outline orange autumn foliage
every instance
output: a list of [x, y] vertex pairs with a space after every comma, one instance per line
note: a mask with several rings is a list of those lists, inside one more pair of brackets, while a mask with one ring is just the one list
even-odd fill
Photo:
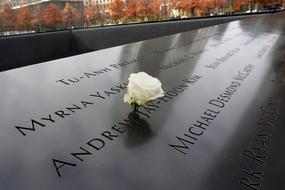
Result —
[[20, 7], [17, 14], [16, 24], [18, 28], [23, 29], [29, 29], [31, 25], [31, 11], [25, 6], [21, 7]]
[[100, 13], [99, 12], [96, 5], [88, 5], [90, 6], [85, 6], [83, 15], [84, 17], [84, 21], [88, 24], [86, 25], [90, 25], [93, 21], [94, 23], [98, 18]]
[[61, 15], [59, 9], [57, 5], [53, 3], [50, 3], [45, 9], [44, 11], [43, 20], [46, 25], [51, 26], [56, 25], [62, 22], [60, 21], [62, 20]]
[[136, 0], [138, 1], [137, 12], [137, 16], [140, 18], [154, 17], [158, 17], [160, 14], [160, 9], [161, 1], [159, 0]]
[[79, 20], [80, 16], [79, 12], [74, 7], [68, 3], [66, 3], [64, 8], [61, 13], [63, 23], [67, 26], [69, 27], [73, 24]]
[[2, 12], [0, 12], [1, 19], [2, 25], [5, 30], [8, 30], [14, 27], [15, 17], [14, 19], [14, 14], [9, 4], [8, 3], [4, 3], [2, 7]]
[[38, 26], [42, 25], [43, 20], [42, 19], [42, 14], [41, 10], [39, 6], [37, 6], [33, 9], [32, 13], [31, 17], [32, 17], [31, 21], [31, 25], [34, 27], [38, 27]]
[[111, 16], [114, 21], [116, 21], [116, 22], [124, 17], [124, 13], [126, 5], [125, 4], [123, 0], [112, 0], [112, 3], [111, 1], [110, 6]]
[[236, 11], [240, 11], [242, 6], [248, 5], [249, 1], [247, 0], [235, 0], [233, 6], [233, 10]]
[[136, 0], [129, 0], [127, 5], [126, 8], [125, 12], [126, 18], [131, 19], [136, 19], [138, 16], [138, 1]]

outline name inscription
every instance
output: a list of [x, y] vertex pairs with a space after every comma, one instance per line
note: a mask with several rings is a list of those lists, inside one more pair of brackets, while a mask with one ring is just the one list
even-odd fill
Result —
[[222, 93], [215, 98], [208, 101], [208, 106], [203, 112], [197, 120], [189, 126], [187, 126], [187, 131], [181, 136], [176, 136], [177, 142], [168, 144], [172, 149], [176, 151], [185, 155], [190, 149], [189, 147], [194, 145], [202, 136], [207, 129], [207, 128], [211, 126], [212, 122], [217, 119], [220, 114], [222, 109], [225, 108], [226, 104], [229, 103], [234, 94], [238, 92], [244, 81], [250, 74], [254, 70], [254, 65], [248, 64], [242, 71], [238, 71], [236, 75], [234, 76], [232, 81], [229, 84], [223, 91]]
[[106, 67], [99, 69], [98, 69], [94, 71], [89, 71], [83, 72], [80, 76], [67, 78], [58, 80], [56, 82], [60, 84], [67, 85], [69, 85], [81, 82], [83, 80], [84, 80], [96, 77], [103, 74], [110, 72], [114, 69], [119, 69], [127, 66], [133, 64], [137, 63], [138, 60], [136, 59], [131, 59], [131, 60], [120, 62], [122, 63], [115, 64], [111, 64]]
[[240, 48], [235, 48], [226, 53], [227, 54], [223, 56], [219, 58], [218, 58], [212, 63], [208, 65], [205, 65], [205, 67], [211, 69], [215, 69], [220, 65], [225, 62], [240, 51]]
[[267, 53], [271, 46], [270, 45], [266, 45], [262, 47], [257, 53], [256, 58], [260, 59], [263, 58], [266, 53]]
[[244, 161], [245, 159], [246, 166], [240, 179], [240, 184], [244, 187], [248, 189], [255, 190], [259, 190], [261, 189], [264, 173], [265, 168], [269, 157], [271, 142], [272, 144], [273, 131], [275, 127], [276, 120], [278, 119], [280, 99], [276, 97], [269, 97], [265, 105], [260, 107], [260, 115], [257, 121], [257, 125], [260, 127], [257, 134], [254, 139], [254, 141], [249, 148], [244, 151], [243, 155]]
[[46, 114], [39, 118], [33, 118], [29, 119], [29, 124], [19, 125], [14, 126], [18, 131], [20, 135], [26, 136], [28, 133], [35, 132], [37, 128], [43, 128], [47, 126], [55, 126], [58, 121], [65, 119], [77, 113], [85, 110], [89, 108], [89, 107], [96, 106], [96, 102], [100, 101], [104, 101], [111, 97], [124, 91], [127, 89], [127, 83], [122, 83], [102, 91], [96, 91], [92, 92], [85, 97], [71, 105], [66, 106], [59, 110], [54, 111], [56, 112]]

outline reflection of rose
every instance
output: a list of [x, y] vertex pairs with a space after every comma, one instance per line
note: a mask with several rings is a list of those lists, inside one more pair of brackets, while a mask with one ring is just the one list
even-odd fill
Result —
[[161, 87], [161, 83], [158, 79], [151, 76], [144, 72], [140, 72], [135, 74], [131, 74], [129, 78], [129, 82], [127, 88], [127, 92], [124, 97], [124, 102], [126, 102], [130, 104], [133, 104], [144, 105], [151, 101], [164, 96], [164, 92]]

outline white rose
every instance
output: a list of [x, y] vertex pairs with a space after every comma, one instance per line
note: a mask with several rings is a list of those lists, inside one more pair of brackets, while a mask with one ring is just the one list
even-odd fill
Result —
[[151, 76], [144, 72], [138, 72], [140, 73], [131, 74], [129, 78], [129, 82], [127, 88], [127, 92], [124, 97], [124, 102], [126, 102], [130, 104], [135, 103], [139, 105], [144, 105], [151, 101], [164, 96], [164, 92], [161, 87], [161, 83], [158, 79]]

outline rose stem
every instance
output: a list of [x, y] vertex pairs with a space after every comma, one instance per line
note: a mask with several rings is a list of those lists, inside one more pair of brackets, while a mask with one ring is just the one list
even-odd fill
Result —
[[136, 115], [138, 110], [138, 106], [135, 102], [134, 107], [134, 115]]

